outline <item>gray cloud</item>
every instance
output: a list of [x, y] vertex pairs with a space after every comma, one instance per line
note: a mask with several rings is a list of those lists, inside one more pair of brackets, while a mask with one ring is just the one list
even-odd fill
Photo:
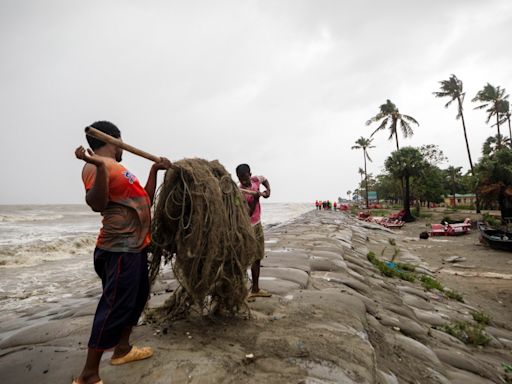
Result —
[[[72, 157], [75, 146], [85, 143], [82, 128], [96, 119], [110, 119], [122, 129], [125, 140], [146, 150], [175, 159], [194, 156], [220, 160], [232, 173], [239, 162], [250, 162], [254, 172], [266, 175], [273, 185], [273, 201], [309, 201], [318, 198], [335, 198], [354, 188], [359, 179], [360, 153], [350, 150], [355, 140], [374, 131], [363, 124], [388, 97], [395, 102], [402, 112], [416, 117], [421, 124], [411, 139], [400, 141], [404, 145], [439, 144], [454, 165], [468, 167], [461, 129], [454, 110], [444, 110], [444, 102], [431, 96], [439, 81], [454, 73], [463, 80], [467, 92], [466, 113], [471, 149], [477, 158], [484, 140], [495, 130], [485, 125], [484, 112], [472, 110], [470, 100], [487, 81], [511, 90], [512, 74], [507, 51], [512, 15], [512, 4], [506, 0], [409, 2], [396, 0], [384, 2], [294, 1], [265, 2], [251, 1], [206, 2], [128, 1], [6, 1], [0, 3], [0, 44], [2, 48], [0, 102], [2, 111], [0, 155], [5, 186], [0, 193], [0, 203], [53, 203], [82, 201], [81, 164]], [[376, 135], [370, 172], [377, 173], [394, 146], [384, 133]], [[146, 176], [149, 163], [126, 154], [124, 163], [142, 179]]]

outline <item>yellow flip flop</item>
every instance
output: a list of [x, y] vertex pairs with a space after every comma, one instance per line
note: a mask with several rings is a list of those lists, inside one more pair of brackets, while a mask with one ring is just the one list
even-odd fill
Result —
[[144, 347], [140, 348], [133, 346], [130, 351], [125, 355], [121, 357], [117, 358], [111, 358], [111, 365], [120, 365], [136, 361], [147, 359], [153, 355], [153, 349], [149, 347]]
[[261, 289], [257, 292], [251, 292], [250, 296], [253, 297], [270, 297], [273, 295], [267, 291], [263, 289]]

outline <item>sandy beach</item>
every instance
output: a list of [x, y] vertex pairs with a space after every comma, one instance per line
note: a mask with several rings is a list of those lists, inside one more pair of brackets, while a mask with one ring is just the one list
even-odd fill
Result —
[[[134, 330], [133, 341], [136, 345], [150, 345], [156, 350], [151, 359], [117, 367], [107, 364], [111, 354], [106, 354], [100, 370], [104, 383], [450, 383], [504, 383], [511, 379], [502, 364], [512, 365], [512, 254], [495, 251], [480, 244], [476, 230], [462, 237], [419, 239], [418, 235], [429, 222], [434, 222], [443, 215], [435, 212], [431, 218], [408, 224], [403, 229], [391, 231], [374, 224], [361, 222], [341, 212], [312, 211], [284, 225], [276, 225], [266, 231], [266, 257], [262, 263], [260, 285], [274, 294], [271, 298], [258, 298], [250, 304], [251, 318], [204, 318], [194, 314], [190, 319], [175, 322], [169, 329], [143, 323]], [[11, 329], [12, 335], [0, 341], [0, 375], [2, 383], [70, 383], [73, 376], [78, 375], [83, 365], [97, 292], [87, 292], [81, 306], [63, 307], [50, 313], [35, 307], [21, 316], [25, 319], [41, 319], [32, 325], [19, 328], [19, 324], [30, 324], [22, 319], [14, 319], [1, 325], [3, 333]], [[382, 261], [397, 253], [396, 261], [416, 266], [416, 275], [434, 277], [445, 286], [462, 294], [463, 302], [455, 300], [436, 290], [426, 290], [418, 280], [413, 282], [384, 276], [366, 257], [371, 250]], [[474, 312], [486, 313], [492, 319], [483, 329], [490, 341], [484, 346], [470, 346], [442, 329], [458, 321], [473, 323]], [[149, 306], [156, 307], [165, 300], [177, 285], [168, 269], [155, 284]], [[473, 216], [461, 213], [462, 218]]]

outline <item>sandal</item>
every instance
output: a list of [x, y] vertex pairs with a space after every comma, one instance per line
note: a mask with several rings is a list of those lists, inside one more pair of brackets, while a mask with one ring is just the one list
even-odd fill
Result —
[[273, 295], [267, 291], [263, 289], [259, 289], [259, 291], [255, 292], [251, 292], [250, 297], [270, 297]]
[[130, 351], [125, 355], [121, 357], [117, 358], [111, 358], [111, 365], [120, 365], [128, 363], [135, 361], [147, 359], [153, 355], [153, 349], [149, 347], [140, 348], [133, 346]]

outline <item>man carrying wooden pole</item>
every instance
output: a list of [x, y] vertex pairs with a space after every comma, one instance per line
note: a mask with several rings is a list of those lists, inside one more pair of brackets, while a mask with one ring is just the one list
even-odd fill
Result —
[[[147, 251], [150, 240], [150, 208], [153, 202], [156, 188], [157, 172], [172, 167], [171, 162], [167, 158], [154, 156], [123, 143], [119, 129], [112, 123], [105, 121], [99, 121], [86, 128], [87, 138], [90, 148], [78, 147], [75, 151], [75, 156], [86, 163], [81, 174], [86, 192], [86, 202], [93, 211], [101, 213], [103, 219], [94, 254], [94, 268], [102, 282], [103, 292], [97, 307], [88, 346], [86, 363], [79, 377], [73, 380], [73, 384], [102, 383], [99, 374], [99, 364], [104, 351], [114, 348], [111, 365], [119, 365], [152, 357], [153, 351], [148, 347], [140, 348], [130, 345], [129, 340], [132, 329], [136, 324], [145, 306], [149, 293], [149, 286], [147, 260]], [[144, 189], [137, 178], [121, 164], [123, 148], [131, 152], [154, 161]]]

